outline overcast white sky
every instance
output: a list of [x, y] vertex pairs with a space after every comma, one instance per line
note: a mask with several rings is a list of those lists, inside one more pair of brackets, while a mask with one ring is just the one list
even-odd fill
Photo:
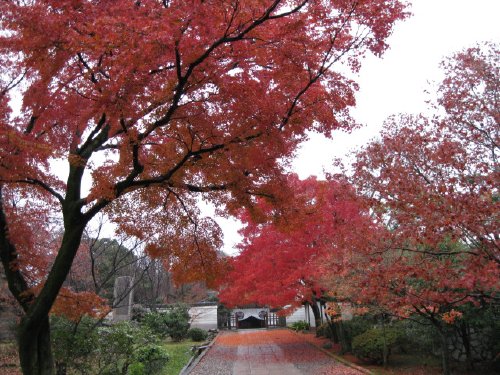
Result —
[[[310, 140], [301, 146], [293, 167], [302, 179], [314, 174], [320, 178], [325, 170], [331, 170], [332, 158], [343, 157], [351, 149], [364, 144], [377, 135], [383, 122], [389, 115], [400, 112], [411, 113], [419, 113], [426, 110], [426, 96], [423, 92], [430, 87], [428, 82], [437, 81], [442, 77], [439, 67], [440, 61], [446, 56], [481, 41], [493, 41], [500, 42], [500, 0], [413, 0], [411, 9], [413, 16], [405, 21], [397, 24], [389, 41], [390, 48], [381, 59], [369, 56], [365, 59], [357, 81], [361, 88], [357, 95], [357, 107], [353, 112], [354, 118], [366, 126], [350, 134], [338, 133], [330, 140], [318, 135], [311, 135]], [[233, 246], [241, 240], [237, 233], [238, 223], [231, 220], [217, 219], [224, 232], [225, 242], [224, 251], [230, 254], [235, 252]]]

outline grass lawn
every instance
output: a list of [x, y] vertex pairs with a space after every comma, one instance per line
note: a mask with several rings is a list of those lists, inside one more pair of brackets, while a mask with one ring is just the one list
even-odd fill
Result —
[[194, 345], [199, 345], [202, 343], [190, 341], [183, 341], [181, 342], [166, 342], [164, 345], [170, 356], [170, 358], [167, 364], [163, 370], [162, 375], [178, 375], [182, 369], [188, 362], [192, 355], [191, 348]]

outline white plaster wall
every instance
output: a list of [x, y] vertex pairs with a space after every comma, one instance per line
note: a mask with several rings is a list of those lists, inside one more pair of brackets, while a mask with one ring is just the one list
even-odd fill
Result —
[[[206, 329], [217, 329], [217, 306], [200, 306], [198, 307], [191, 307], [189, 310], [189, 314], [191, 318], [191, 326]], [[290, 315], [286, 317], [287, 325], [302, 320], [310, 323], [311, 327], [315, 327], [314, 315], [310, 306], [307, 306], [308, 314], [307, 314], [305, 305], [296, 310]], [[250, 311], [255, 309], [240, 309], [245, 312], [247, 318], [250, 313]], [[347, 309], [343, 314], [343, 318], [348, 318], [344, 316], [345, 313], [349, 314], [351, 312]], [[324, 317], [322, 321], [325, 321]]]
[[198, 307], [191, 307], [189, 310], [189, 314], [191, 318], [190, 322], [192, 327], [202, 328], [206, 330], [211, 329], [217, 329], [217, 306], [200, 306]]
[[314, 315], [310, 306], [302, 306], [296, 310], [290, 315], [286, 317], [287, 326], [295, 322], [300, 321], [305, 321], [309, 323], [311, 327], [315, 327]]

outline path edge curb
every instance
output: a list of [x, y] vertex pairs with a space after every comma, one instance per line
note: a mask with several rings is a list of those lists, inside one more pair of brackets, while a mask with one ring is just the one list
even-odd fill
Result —
[[191, 371], [201, 360], [211, 348], [212, 346], [218, 338], [221, 332], [219, 331], [217, 334], [204, 350], [197, 356], [192, 356], [188, 362], [182, 369], [179, 374], [180, 375], [188, 375]]
[[[315, 344], [307, 340], [303, 340], [305, 341], [312, 346], [339, 362], [347, 366], [357, 370], [365, 374], [370, 375], [375, 375], [375, 373], [365, 368], [355, 364], [339, 356], [334, 354]], [[292, 330], [296, 335], [300, 337], [300, 335], [296, 332]]]

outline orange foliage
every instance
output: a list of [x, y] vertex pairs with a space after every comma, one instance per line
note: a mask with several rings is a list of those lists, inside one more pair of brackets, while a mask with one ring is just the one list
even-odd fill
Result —
[[463, 314], [463, 313], [460, 312], [453, 309], [451, 311], [443, 313], [442, 316], [442, 320], [449, 324], [453, 324], [455, 321], [456, 320], [461, 318]]
[[57, 315], [62, 315], [75, 322], [80, 320], [82, 316], [86, 315], [97, 318], [101, 318], [107, 315], [111, 310], [106, 300], [91, 292], [74, 292], [67, 288], [62, 288], [51, 310], [51, 313]]
[[300, 339], [295, 334], [290, 331], [276, 330], [270, 330], [268, 331], [245, 332], [241, 334], [224, 334], [219, 336], [217, 340], [218, 345], [232, 346], [249, 345], [261, 345], [269, 342], [278, 341], [283, 344], [288, 343], [300, 342]]

